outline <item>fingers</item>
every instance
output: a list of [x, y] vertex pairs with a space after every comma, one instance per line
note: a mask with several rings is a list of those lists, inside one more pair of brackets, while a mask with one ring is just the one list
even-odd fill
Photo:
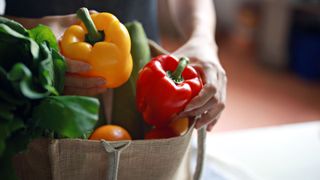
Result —
[[216, 88], [212, 85], [210, 84], [206, 84], [197, 96], [193, 98], [187, 106], [186, 105], [185, 111], [191, 111], [195, 109], [199, 108], [203, 106], [214, 96], [216, 92]]
[[203, 106], [211, 99], [217, 94], [217, 95], [219, 99], [219, 95], [221, 88], [223, 88], [222, 80], [223, 82], [222, 76], [219, 76], [219, 73], [216, 68], [212, 68], [214, 67], [210, 65], [203, 66], [201, 71], [199, 71], [205, 84], [203, 88], [197, 96], [192, 99], [185, 109], [185, 111], [190, 111], [196, 109], [197, 109]]
[[[226, 79], [225, 74], [221, 73], [216, 73], [214, 78], [206, 78], [209, 80], [200, 93], [194, 98], [192, 100], [185, 109], [185, 111], [179, 114], [176, 119], [184, 117], [191, 117], [200, 116], [196, 124], [196, 128], [199, 128], [205, 125], [208, 125], [207, 130], [211, 130], [218, 119], [220, 115], [224, 108], [225, 97], [226, 91]], [[216, 90], [219, 89], [219, 91]]]
[[206, 113], [201, 115], [201, 116], [197, 121], [195, 126], [197, 129], [207, 124], [215, 119], [217, 119], [219, 114], [220, 114], [220, 113], [224, 108], [225, 107], [224, 104], [220, 103], [219, 103], [215, 105], [211, 110]]
[[213, 128], [216, 124], [218, 120], [219, 120], [222, 113], [221, 111], [214, 120], [210, 122], [207, 126], [207, 130], [208, 132], [212, 131]]
[[100, 87], [92, 88], [85, 89], [70, 87], [65, 87], [64, 92], [64, 94], [68, 95], [72, 95], [89, 96], [94, 96], [98, 94], [104, 93], [106, 90], [106, 88], [98, 88]]
[[207, 131], [211, 132], [210, 131], [212, 130], [216, 123], [218, 119], [215, 119], [207, 125]]
[[90, 64], [80, 61], [68, 59], [66, 59], [67, 65], [67, 72], [73, 73], [77, 73], [86, 72], [90, 70], [91, 68]]
[[[227, 79], [224, 71], [219, 71], [212, 74], [213, 71], [209, 72], [207, 71], [203, 71], [206, 77], [207, 83], [199, 94], [188, 104], [187, 108], [185, 108], [185, 112], [180, 114], [187, 116], [194, 116], [201, 115], [197, 122], [195, 127], [198, 128], [208, 124], [207, 129], [209, 132], [213, 127], [219, 118], [225, 106], [224, 104], [226, 100], [226, 87]], [[191, 111], [187, 111], [188, 109], [192, 109]]]
[[103, 78], [97, 77], [85, 77], [74, 75], [67, 74], [65, 78], [65, 83], [64, 94], [71, 95], [77, 95], [92, 96], [105, 92], [106, 88], [107, 87], [100, 87], [106, 84], [106, 82]]
[[192, 116], [196, 116], [200, 114], [202, 114], [207, 111], [211, 109], [217, 102], [218, 100], [215, 98], [211, 98], [206, 104], [201, 107], [200, 108], [189, 111], [185, 111], [179, 114], [179, 117]]
[[90, 15], [91, 14], [95, 14], [99, 12], [95, 10], [94, 10], [89, 10]]
[[101, 87], [101, 86], [106, 84], [106, 82], [103, 78], [97, 77], [85, 77], [74, 75], [69, 75], [67, 74], [65, 78], [65, 85], [66, 87], [77, 88], [87, 88], [85, 89], [92, 88]]

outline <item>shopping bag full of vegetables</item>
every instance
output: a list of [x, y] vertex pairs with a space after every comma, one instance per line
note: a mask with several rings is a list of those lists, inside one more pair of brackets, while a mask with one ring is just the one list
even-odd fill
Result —
[[[114, 16], [109, 13], [98, 13], [89, 15], [87, 9], [83, 8], [78, 11], [79, 22], [69, 27], [62, 37], [59, 45], [49, 27], [41, 25], [29, 30], [14, 21], [4, 18], [0, 18], [0, 126], [0, 174], [7, 179], [74, 179], [181, 179], [180, 171], [186, 176], [182, 163], [188, 156], [187, 150], [189, 146], [194, 124], [186, 118], [172, 122], [173, 115], [182, 111], [185, 106], [202, 88], [202, 83], [196, 72], [192, 67], [187, 65], [187, 59], [180, 60], [170, 55], [158, 56], [165, 53], [161, 48], [147, 39], [142, 26], [139, 22], [131, 22], [124, 25]], [[94, 98], [78, 96], [62, 96], [66, 66], [64, 57], [89, 63], [92, 67], [89, 72], [76, 74], [80, 76], [97, 76], [105, 78], [107, 82], [106, 87], [112, 89], [113, 94], [111, 103], [103, 98]], [[203, 151], [199, 151], [195, 179], [200, 178]], [[101, 111], [110, 108], [110, 118], [107, 122], [101, 115]], [[201, 149], [203, 150], [203, 141], [205, 137], [203, 133], [199, 133]], [[166, 86], [161, 92], [161, 83]], [[151, 89], [157, 87], [157, 92]]]

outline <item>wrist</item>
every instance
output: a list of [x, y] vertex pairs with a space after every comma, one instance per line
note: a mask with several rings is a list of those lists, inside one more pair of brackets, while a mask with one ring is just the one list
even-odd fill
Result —
[[202, 34], [195, 33], [188, 39], [187, 44], [193, 44], [193, 46], [198, 47], [200, 46], [203, 47], [205, 46], [206, 48], [204, 49], [208, 48], [212, 49], [216, 54], [218, 50], [218, 48], [216, 42], [213, 36], [214, 35]]

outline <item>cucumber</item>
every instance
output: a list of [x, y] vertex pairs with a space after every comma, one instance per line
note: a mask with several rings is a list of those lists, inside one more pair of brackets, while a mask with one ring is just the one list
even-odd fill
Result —
[[142, 24], [136, 21], [125, 24], [125, 25], [130, 35], [131, 41], [131, 53], [133, 60], [133, 69], [131, 75], [129, 79], [125, 84], [118, 88], [114, 89], [113, 94], [112, 122], [112, 123], [123, 127], [128, 130], [133, 139], [142, 139], [144, 136], [144, 132], [149, 128], [144, 122], [141, 114], [137, 111], [135, 97], [136, 99], [136, 83], [138, 76], [139, 71], [144, 65], [150, 61], [151, 57], [150, 49], [148, 44], [148, 40], [144, 31]]

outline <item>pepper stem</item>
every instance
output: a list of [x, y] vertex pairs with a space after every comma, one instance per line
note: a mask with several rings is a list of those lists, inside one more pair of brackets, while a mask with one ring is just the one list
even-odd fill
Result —
[[189, 61], [190, 60], [186, 57], [183, 57], [179, 59], [179, 63], [177, 67], [174, 72], [172, 72], [171, 76], [172, 80], [176, 83], [180, 83], [184, 80], [182, 76], [182, 73], [187, 65], [188, 65]]
[[86, 38], [89, 43], [93, 44], [97, 42], [104, 40], [102, 39], [104, 38], [102, 33], [97, 30], [93, 21], [91, 18], [91, 17], [87, 8], [83, 7], [84, 8], [80, 8], [77, 12], [77, 16], [84, 24], [88, 31], [88, 34], [86, 34]]

